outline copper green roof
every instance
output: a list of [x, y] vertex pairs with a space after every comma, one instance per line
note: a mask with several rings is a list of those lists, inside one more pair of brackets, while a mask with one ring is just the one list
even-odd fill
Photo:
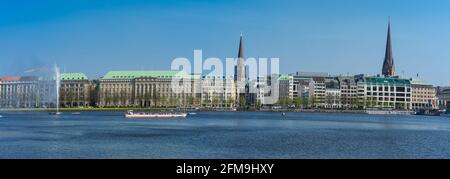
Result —
[[279, 80], [289, 80], [289, 75], [280, 75], [278, 79]]
[[392, 78], [386, 77], [366, 77], [366, 82], [367, 84], [380, 85], [400, 85], [411, 85], [411, 81], [407, 79]]
[[179, 77], [188, 78], [197, 78], [197, 75], [190, 75], [182, 71], [110, 71], [101, 79], [106, 80], [126, 80], [144, 77], [165, 78]]
[[88, 80], [88, 78], [85, 74], [81, 73], [62, 73], [61, 76], [61, 80]]

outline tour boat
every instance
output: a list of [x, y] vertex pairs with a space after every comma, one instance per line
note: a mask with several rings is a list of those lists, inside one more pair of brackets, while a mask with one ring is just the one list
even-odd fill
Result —
[[128, 118], [138, 118], [142, 119], [149, 118], [185, 118], [187, 115], [187, 113], [173, 113], [169, 112], [165, 113], [148, 113], [140, 112], [136, 113], [132, 111], [128, 111], [125, 113], [125, 117]]
[[59, 112], [49, 112], [49, 115], [61, 115], [63, 113]]

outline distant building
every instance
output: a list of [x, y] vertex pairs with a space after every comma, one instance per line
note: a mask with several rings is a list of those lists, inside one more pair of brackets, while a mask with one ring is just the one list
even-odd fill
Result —
[[325, 78], [331, 77], [327, 73], [305, 72], [297, 72], [292, 74], [293, 78], [293, 97], [302, 97], [304, 101], [307, 100], [308, 106], [315, 107], [325, 107]]
[[409, 110], [412, 109], [412, 93], [411, 84], [410, 80], [406, 79], [402, 79], [389, 77], [364, 77], [357, 83], [361, 90], [357, 92], [360, 93], [363, 98], [357, 101], [358, 106], [362, 107], [373, 108], [401, 109]]
[[436, 88], [431, 85], [419, 80], [411, 80], [412, 96], [412, 108], [417, 110], [418, 109], [437, 109], [437, 105]]
[[448, 86], [446, 87], [437, 87], [437, 107], [440, 109], [446, 109], [450, 111], [450, 105], [448, 105], [450, 102], [450, 87]]
[[201, 82], [201, 101], [203, 106], [208, 107], [234, 107], [236, 103], [236, 84], [233, 77], [218, 76], [203, 76]]
[[[183, 73], [178, 71], [109, 71], [99, 82], [99, 107], [149, 107], [172, 106], [184, 106], [192, 104], [196, 97], [196, 77], [192, 75]], [[175, 78], [185, 79], [180, 86], [181, 90], [176, 87], [172, 88], [172, 79]], [[180, 90], [180, 93], [173, 91], [174, 90]]]
[[292, 75], [280, 75], [279, 79], [278, 77], [279, 85], [279, 98], [287, 98], [292, 99], [294, 98], [293, 91], [294, 82], [293, 77]]
[[47, 107], [56, 107], [56, 88], [54, 79], [46, 79], [33, 76], [10, 76], [8, 77], [0, 77], [0, 106], [7, 108], [24, 108]]
[[82, 73], [61, 73], [60, 100], [60, 106], [65, 107], [89, 107], [91, 103], [90, 94], [91, 96], [92, 91], [91, 87], [91, 83], [86, 75]]
[[324, 102], [325, 104], [325, 108], [332, 109], [337, 109], [342, 107], [341, 98], [341, 91], [338, 80], [335, 78], [328, 78], [326, 79], [325, 80], [325, 98]]
[[338, 79], [341, 96], [340, 100], [342, 109], [343, 108], [348, 108], [346, 109], [353, 108], [357, 108], [357, 106], [356, 102], [359, 98], [358, 93], [358, 85], [356, 80], [355, 77], [351, 76], [339, 76]]

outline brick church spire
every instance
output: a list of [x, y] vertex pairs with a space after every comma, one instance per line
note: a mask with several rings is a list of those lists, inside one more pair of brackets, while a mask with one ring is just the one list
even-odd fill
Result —
[[391, 37], [390, 28], [390, 18], [389, 16], [388, 28], [386, 45], [386, 49], [385, 56], [383, 64], [382, 73], [382, 75], [387, 76], [395, 76], [396, 74], [394, 63], [394, 61], [392, 51]]

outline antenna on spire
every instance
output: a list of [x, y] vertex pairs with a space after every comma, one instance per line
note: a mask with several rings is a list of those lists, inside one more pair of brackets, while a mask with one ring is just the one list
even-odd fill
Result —
[[240, 34], [241, 38], [243, 35], [242, 31]]

